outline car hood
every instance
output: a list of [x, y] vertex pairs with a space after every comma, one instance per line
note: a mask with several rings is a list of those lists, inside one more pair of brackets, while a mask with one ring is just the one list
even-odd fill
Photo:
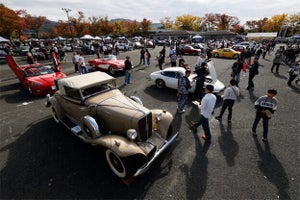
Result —
[[123, 117], [130, 118], [136, 118], [134, 117], [140, 118], [144, 116], [150, 112], [149, 109], [148, 109], [129, 98], [123, 94], [120, 90], [116, 89], [115, 89], [108, 92], [88, 98], [85, 102], [88, 105], [97, 105], [97, 110], [104, 113], [100, 113], [103, 114], [110, 115], [117, 116], [123, 118]]
[[213, 83], [215, 83], [218, 79], [217, 80], [217, 75], [214, 65], [215, 64], [211, 61], [207, 63], [208, 69], [209, 70], [209, 74], [211, 77]]
[[88, 63], [93, 63], [108, 64], [113, 64], [122, 66], [126, 65], [124, 64], [125, 60], [104, 60], [101, 58], [99, 59], [97, 59], [89, 60]]
[[31, 82], [38, 82], [42, 84], [43, 85], [49, 85], [51, 86], [55, 84], [54, 81], [56, 79], [63, 78], [67, 76], [63, 73], [59, 72], [55, 72], [55, 73], [44, 75], [37, 76], [31, 77], [27, 77], [27, 80]]

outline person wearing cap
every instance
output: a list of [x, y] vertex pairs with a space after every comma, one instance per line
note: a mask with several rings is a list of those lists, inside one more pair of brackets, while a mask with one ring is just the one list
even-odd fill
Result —
[[255, 101], [254, 106], [255, 104], [256, 114], [255, 119], [253, 123], [251, 133], [252, 131], [253, 136], [257, 137], [256, 130], [257, 126], [261, 118], [263, 119], [263, 136], [262, 140], [263, 142], [267, 142], [268, 130], [268, 122], [274, 112], [276, 111], [277, 107], [278, 101], [275, 97], [276, 93], [277, 95], [277, 90], [276, 90], [272, 88], [268, 90], [266, 95], [260, 97]]
[[182, 77], [178, 79], [178, 106], [177, 110], [179, 114], [185, 112], [184, 107], [188, 98], [189, 91], [187, 91], [191, 88], [191, 84], [188, 78], [190, 76], [191, 72], [191, 70], [187, 68], [185, 72], [185, 76], [182, 76]]
[[209, 118], [210, 118], [215, 106], [216, 100], [216, 96], [212, 93], [214, 89], [214, 86], [212, 85], [207, 85], [205, 89], [205, 96], [202, 98], [201, 103], [200, 105], [199, 103], [199, 108], [201, 112], [199, 120], [197, 122], [191, 121], [191, 128], [193, 129], [197, 129], [201, 124], [205, 133], [202, 136], [202, 140], [203, 138], [206, 142], [210, 142], [211, 140], [211, 136], [209, 124]]
[[128, 56], [126, 56], [126, 59], [124, 63], [125, 67], [124, 65], [125, 75], [125, 80], [124, 84], [127, 85], [125, 84], [130, 84], [131, 73], [132, 65], [131, 60], [130, 62], [130, 57]]

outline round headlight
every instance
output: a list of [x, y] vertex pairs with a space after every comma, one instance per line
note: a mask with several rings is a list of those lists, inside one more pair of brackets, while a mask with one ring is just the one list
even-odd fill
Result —
[[127, 137], [131, 140], [135, 140], [137, 136], [137, 133], [135, 129], [128, 129], [127, 132]]

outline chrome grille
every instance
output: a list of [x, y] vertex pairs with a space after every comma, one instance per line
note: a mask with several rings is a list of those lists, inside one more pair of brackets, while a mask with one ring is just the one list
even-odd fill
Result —
[[145, 141], [149, 138], [151, 137], [152, 133], [152, 113], [150, 112], [149, 114], [145, 116], [141, 119], [140, 119], [138, 123], [140, 138], [141, 141]]

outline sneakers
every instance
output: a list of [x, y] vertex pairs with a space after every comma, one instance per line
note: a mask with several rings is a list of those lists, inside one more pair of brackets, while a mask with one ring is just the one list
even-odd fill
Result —
[[218, 116], [216, 116], [215, 119], [221, 121], [222, 119], [222, 117]]
[[255, 133], [252, 129], [251, 131], [252, 135], [256, 137], [257, 136], [256, 131]]
[[205, 142], [210, 143], [212, 141], [209, 139], [207, 139], [205, 135], [202, 135], [201, 137]]
[[179, 109], [176, 111], [180, 114], [184, 113], [186, 111], [183, 109]]
[[264, 142], [268, 142], [267, 138], [264, 138], [263, 136], [262, 141]]

